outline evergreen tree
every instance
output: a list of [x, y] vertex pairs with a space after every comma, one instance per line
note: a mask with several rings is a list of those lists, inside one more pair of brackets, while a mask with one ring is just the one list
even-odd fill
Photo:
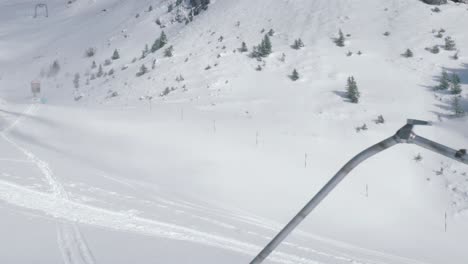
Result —
[[138, 77], [143, 75], [147, 73], [148, 71], [147, 67], [143, 64], [142, 64], [138, 73], [136, 74]]
[[296, 39], [293, 44], [292, 47], [293, 49], [297, 49], [297, 50], [305, 46], [304, 45], [304, 44], [301, 38], [297, 39]]
[[241, 47], [239, 50], [241, 52], [247, 52], [248, 50], [247, 46], [245, 42], [242, 42]]
[[170, 46], [166, 49], [165, 48], [164, 55], [166, 57], [172, 57], [173, 55], [173, 47], [172, 45]]
[[103, 76], [104, 72], [103, 71], [102, 65], [100, 63], [97, 74], [96, 75], [98, 78]]
[[343, 33], [341, 29], [340, 28], [338, 38], [335, 39], [335, 44], [340, 47], [344, 47], [345, 45], [345, 38]]
[[444, 70], [440, 79], [440, 82], [437, 88], [439, 90], [447, 90], [450, 86], [450, 81], [448, 73]]
[[176, 1], [175, 5], [178, 6], [182, 4], [182, 0], [176, 0]]
[[349, 100], [353, 103], [357, 103], [359, 102], [360, 94], [357, 84], [353, 76], [352, 76], [348, 78], [347, 83], [347, 96]]
[[275, 32], [273, 29], [270, 29], [267, 34], [271, 37], [274, 36]]
[[451, 77], [451, 93], [454, 94], [460, 94], [462, 91], [460, 82], [461, 82], [459, 77], [458, 75], [454, 73]]
[[266, 57], [270, 54], [272, 53], [272, 46], [271, 41], [268, 35], [269, 34], [265, 35], [263, 41], [262, 41], [260, 50], [262, 55], [262, 57]]
[[414, 56], [413, 52], [409, 49], [408, 49], [401, 55], [404, 57], [409, 58]]
[[156, 39], [152, 46], [151, 51], [153, 53], [165, 46], [167, 43], [168, 42], [167, 37], [164, 31], [162, 31], [159, 38]]
[[456, 116], [460, 116], [464, 114], [465, 112], [461, 104], [459, 96], [455, 96], [452, 101], [452, 107], [453, 111]]
[[300, 77], [298, 72], [295, 68], [290, 76], [290, 79], [294, 81], [297, 81]]
[[54, 60], [52, 64], [49, 69], [48, 76], [48, 77], [52, 77], [56, 76], [59, 72], [61, 68], [59, 63], [58, 60]]
[[111, 58], [113, 59], [111, 60], [116, 60], [120, 58], [120, 57], [119, 53], [117, 49], [115, 49], [113, 54]]
[[173, 4], [172, 3], [168, 5], [168, 9], [167, 12], [169, 13], [173, 11]]
[[455, 41], [449, 36], [445, 38], [445, 49], [450, 51], [451, 50], [455, 50], [456, 46]]
[[271, 41], [268, 35], [269, 34], [266, 34], [263, 39], [261, 43], [257, 46], [254, 46], [251, 56], [255, 58], [266, 57], [272, 52], [272, 46]]
[[80, 86], [80, 75], [79, 73], [75, 73], [74, 77], [73, 82], [75, 89], [78, 89]]
[[96, 63], [97, 62], [93, 61], [91, 67], [91, 69], [93, 69], [97, 67]]

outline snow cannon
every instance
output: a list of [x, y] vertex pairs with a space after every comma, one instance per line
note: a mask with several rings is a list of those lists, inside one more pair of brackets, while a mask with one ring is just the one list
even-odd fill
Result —
[[432, 151], [452, 159], [468, 165], [468, 155], [466, 149], [462, 149], [456, 150], [425, 138], [417, 135], [413, 130], [415, 126], [431, 126], [432, 122], [413, 119], [408, 119], [406, 125], [399, 129], [396, 134], [366, 149], [355, 156], [342, 167], [333, 177], [297, 214], [265, 247], [249, 264], [261, 264], [277, 247], [325, 198], [351, 171], [361, 163], [371, 157], [385, 150], [398, 144], [414, 144], [418, 146]]

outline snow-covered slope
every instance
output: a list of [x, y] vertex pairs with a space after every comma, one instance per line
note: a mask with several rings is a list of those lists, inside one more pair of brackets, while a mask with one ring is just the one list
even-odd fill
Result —
[[[336, 171], [347, 160], [366, 147], [392, 134], [410, 117], [435, 121], [435, 126], [418, 128], [418, 133], [456, 148], [466, 147], [468, 132], [464, 118], [453, 118], [451, 106], [452, 94], [432, 91], [443, 69], [461, 75], [462, 105], [467, 109], [468, 60], [464, 50], [468, 43], [465, 27], [468, 18], [467, 5], [451, 3], [440, 7], [441, 12], [430, 11], [434, 7], [415, 0], [273, 0], [251, 1], [212, 0], [210, 6], [188, 23], [178, 23], [175, 18], [188, 14], [188, 2], [167, 13], [171, 1], [76, 0], [70, 4], [56, 0], [48, 0], [49, 16], [33, 18], [35, 1], [0, 0], [0, 205], [1, 217], [0, 263], [247, 263], [271, 238]], [[363, 164], [328, 198], [266, 263], [465, 263], [468, 258], [465, 247], [468, 240], [468, 168], [413, 146], [398, 146]], [[273, 53], [259, 61], [238, 50], [245, 41], [250, 51], [271, 28]], [[452, 58], [455, 52], [442, 49], [435, 55], [424, 48], [443, 44], [445, 39], [434, 37], [441, 28], [455, 40], [460, 51], [458, 61]], [[353, 104], [344, 99], [346, 79], [354, 75], [361, 93], [360, 104]], [[150, 47], [163, 30], [168, 36], [168, 46], [140, 58], [146, 43]], [[43, 87], [38, 99], [31, 98], [29, 83], [38, 79]], [[345, 48], [336, 46], [333, 41], [341, 29], [346, 36]], [[306, 46], [296, 51], [289, 46], [300, 37]], [[54, 59], [61, 66], [57, 75], [48, 74]], [[164, 48], [174, 46], [173, 57], [164, 57]], [[288, 77], [296, 68], [301, 78], [294, 82]], [[410, 47], [415, 57], [405, 58], [400, 55]], [[115, 50], [121, 57], [104, 66]], [[100, 64], [105, 76], [92, 79]], [[135, 76], [143, 64], [149, 69], [147, 74]], [[89, 47], [97, 49], [93, 57], [84, 56]], [[385, 124], [374, 123], [378, 115], [384, 115]], [[80, 77], [78, 89], [72, 83], [77, 72]], [[358, 133], [355, 128], [364, 124], [369, 128]], [[420, 153], [421, 161], [413, 160]]]

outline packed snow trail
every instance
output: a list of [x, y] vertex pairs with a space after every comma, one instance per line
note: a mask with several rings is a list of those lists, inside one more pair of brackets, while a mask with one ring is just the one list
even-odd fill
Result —
[[[92, 254], [78, 227], [75, 223], [58, 223], [57, 228], [58, 240], [59, 246], [62, 252], [63, 259], [66, 264], [94, 264], [95, 262]], [[68, 199], [68, 195], [63, 187], [55, 178], [52, 170], [50, 169], [49, 164], [35, 156], [32, 152], [22, 147], [6, 135], [7, 133], [21, 122], [25, 116], [30, 115], [37, 111], [39, 106], [36, 104], [30, 104], [24, 112], [12, 123], [0, 132], [1, 137], [19, 151], [25, 155], [28, 161], [34, 164], [45, 178], [52, 190], [54, 197], [62, 199]]]

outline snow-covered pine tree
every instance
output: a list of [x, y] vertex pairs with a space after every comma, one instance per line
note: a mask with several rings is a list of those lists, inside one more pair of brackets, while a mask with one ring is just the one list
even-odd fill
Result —
[[96, 75], [98, 78], [103, 76], [104, 72], [103, 71], [102, 65], [100, 63], [97, 74]]
[[409, 49], [408, 49], [401, 55], [404, 57], [409, 58], [414, 56], [413, 52]]
[[273, 29], [270, 29], [267, 34], [271, 37], [274, 36], [275, 32]]
[[97, 62], [93, 61], [91, 67], [91, 69], [93, 69], [97, 67], [96, 63]]
[[172, 12], [174, 7], [172, 3], [168, 5], [168, 10], [167, 11], [168, 13]]
[[137, 72], [136, 76], [138, 77], [143, 75], [147, 73], [148, 71], [147, 67], [144, 65], [146, 64], [142, 64], [139, 70], [139, 72]]
[[439, 81], [439, 85], [437, 86], [437, 90], [447, 90], [450, 86], [450, 79], [448, 73], [444, 70], [442, 73], [442, 74]]
[[173, 47], [172, 45], [170, 46], [169, 47], [165, 49], [164, 54], [165, 57], [172, 57], [173, 55]]
[[352, 76], [348, 78], [347, 83], [347, 98], [353, 103], [357, 103], [359, 102], [360, 94], [357, 84], [353, 76]]
[[247, 46], [245, 42], [242, 42], [241, 47], [239, 50], [241, 52], [247, 52], [248, 50]]
[[261, 44], [260, 49], [262, 56], [262, 57], [266, 57], [270, 54], [272, 53], [272, 44], [269, 36], [266, 34]]
[[297, 81], [300, 77], [298, 72], [295, 68], [290, 76], [290, 79], [293, 81]]
[[461, 86], [460, 82], [461, 84], [460, 78], [457, 74], [453, 73], [451, 77], [451, 83], [450, 90], [452, 94], [460, 94], [462, 91]]
[[455, 50], [456, 46], [455, 41], [449, 36], [445, 38], [445, 44], [444, 48], [447, 50], [452, 51], [450, 50]]
[[338, 34], [338, 38], [335, 39], [335, 44], [340, 47], [344, 47], [345, 45], [345, 38], [343, 33], [341, 29], [340, 29]]
[[298, 50], [302, 48], [303, 46], [304, 48], [304, 44], [301, 38], [299, 38], [295, 40], [292, 46], [292, 48]]
[[79, 73], [75, 73], [74, 77], [73, 82], [75, 89], [78, 89], [80, 86], [80, 75]]
[[115, 49], [111, 58], [113, 59], [111, 60], [116, 60], [120, 58], [120, 55], [117, 49]]
[[167, 37], [164, 31], [162, 31], [159, 38], [156, 39], [152, 46], [151, 51], [153, 53], [165, 46], [167, 43], [168, 42]]
[[46, 76], [51, 77], [52, 77], [56, 76], [59, 72], [61, 68], [59, 63], [58, 60], [54, 60], [52, 64], [49, 69], [48, 75]]
[[452, 108], [455, 115], [456, 116], [460, 116], [464, 114], [465, 112], [462, 106], [460, 101], [460, 97], [459, 96], [455, 96], [452, 101]]
[[175, 5], [178, 6], [182, 4], [182, 0], [176, 0], [176, 1]]

